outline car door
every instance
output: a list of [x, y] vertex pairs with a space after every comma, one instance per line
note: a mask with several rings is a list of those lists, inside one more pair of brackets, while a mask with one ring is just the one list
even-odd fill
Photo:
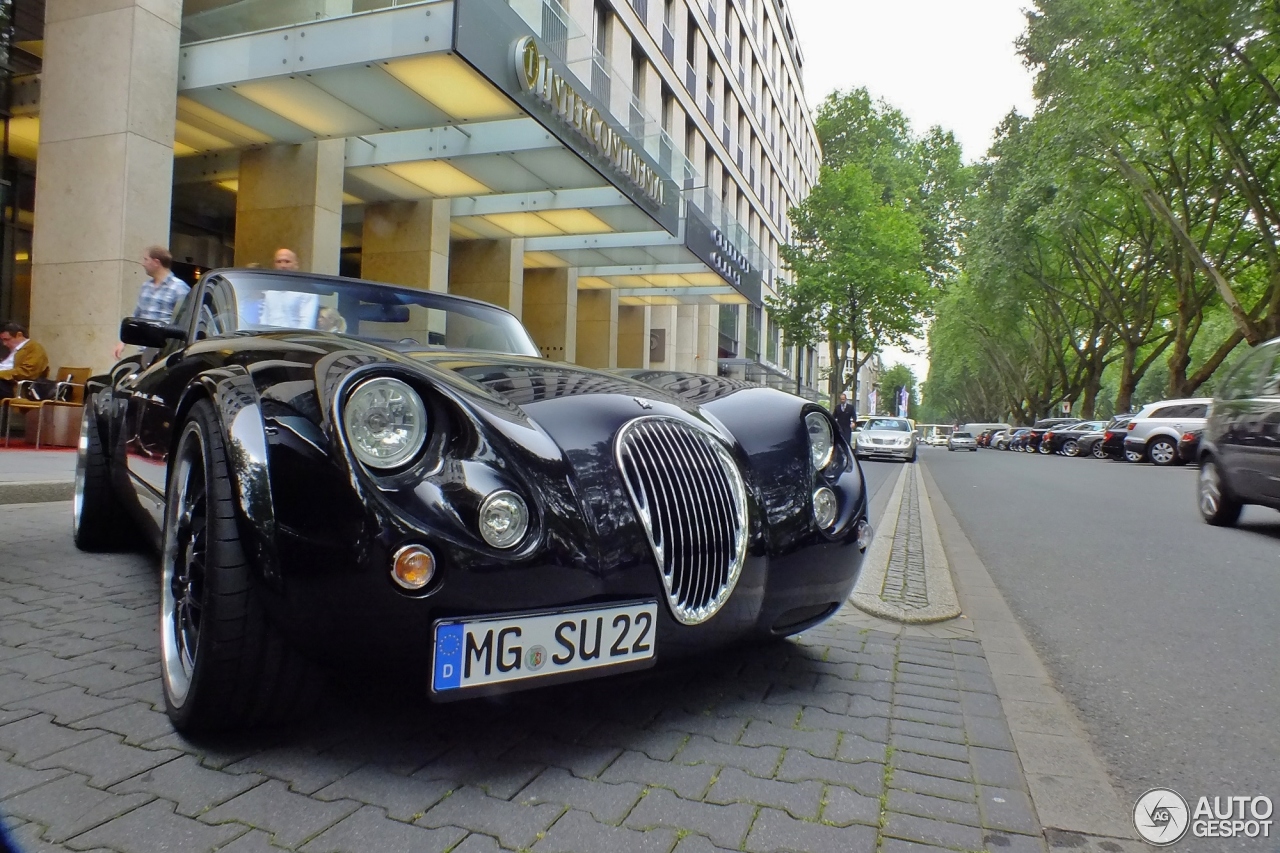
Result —
[[[210, 360], [207, 356], [194, 358], [189, 356], [187, 341], [175, 340], [149, 360], [144, 359], [143, 368], [117, 384], [116, 393], [123, 401], [124, 414], [120, 439], [123, 444], [130, 487], [142, 512], [141, 520], [151, 535], [158, 537], [162, 527], [170, 448], [173, 441], [174, 421], [181, 395], [195, 374], [208, 365]], [[211, 314], [196, 308], [209, 305], [209, 282], [191, 291], [175, 314], [174, 324], [187, 328], [188, 340], [195, 341], [210, 336]]]
[[1257, 500], [1265, 497], [1266, 489], [1261, 440], [1266, 418], [1260, 393], [1265, 377], [1269, 376], [1276, 357], [1276, 347], [1262, 346], [1249, 353], [1228, 378], [1219, 397], [1215, 401], [1215, 418], [1219, 420], [1222, 432], [1215, 440], [1227, 486], [1238, 496], [1247, 500]]
[[1280, 346], [1272, 344], [1267, 347], [1271, 352], [1271, 356], [1263, 362], [1266, 367], [1262, 372], [1258, 387], [1250, 399], [1250, 408], [1254, 429], [1255, 484], [1260, 498], [1274, 506], [1280, 506]]

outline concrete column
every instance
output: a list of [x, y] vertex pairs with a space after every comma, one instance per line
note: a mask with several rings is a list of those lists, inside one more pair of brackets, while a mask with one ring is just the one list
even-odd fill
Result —
[[500, 306], [520, 317], [523, 309], [523, 269], [524, 241], [522, 237], [508, 240], [488, 240], [454, 241], [451, 246], [448, 274], [449, 292], [477, 299]]
[[719, 304], [697, 306], [698, 312], [697, 339], [697, 359], [695, 368], [697, 372], [709, 375], [719, 375]]
[[652, 369], [674, 369], [674, 359], [676, 332], [676, 306], [662, 305], [650, 307], [650, 331], [657, 336], [661, 343], [656, 359], [651, 351], [649, 366]]
[[617, 289], [592, 289], [578, 291], [577, 332], [577, 363], [586, 367], [609, 368], [618, 367], [618, 342], [619, 308]]
[[577, 360], [578, 306], [577, 270], [558, 268], [554, 269], [528, 269], [524, 271], [523, 304], [523, 322], [545, 357], [551, 360], [573, 363]]
[[277, 145], [241, 152], [236, 224], [236, 265], [256, 263], [269, 268], [276, 248], [288, 247], [297, 253], [301, 270], [337, 275], [341, 250], [341, 227], [345, 140], [333, 139], [295, 145]]
[[409, 286], [421, 289], [447, 292], [449, 283], [449, 261], [450, 199], [369, 204], [366, 208], [363, 229], [361, 276], [367, 279]]
[[650, 325], [651, 321], [649, 306], [628, 306], [619, 306], [618, 313], [617, 367], [646, 369], [650, 367], [649, 350]]
[[668, 345], [673, 348], [674, 362], [673, 369], [682, 372], [698, 372], [696, 363], [697, 347], [698, 305], [678, 305], [676, 309], [676, 324], [674, 341], [668, 335]]
[[[169, 242], [174, 131], [182, 3], [178, 0], [123, 0], [111, 3], [87, 3], [82, 0], [48, 0], [45, 5], [40, 138], [33, 241], [30, 316], [33, 337], [48, 349], [52, 365], [84, 365], [103, 370], [110, 365], [121, 318], [132, 312], [144, 275], [140, 260], [146, 246]], [[85, 73], [88, 57], [92, 58], [92, 73]]]

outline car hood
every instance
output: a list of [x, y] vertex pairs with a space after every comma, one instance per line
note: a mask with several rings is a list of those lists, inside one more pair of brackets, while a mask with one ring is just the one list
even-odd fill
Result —
[[883, 439], [886, 438], [910, 438], [912, 434], [894, 430], [864, 430], [859, 433], [860, 436]]

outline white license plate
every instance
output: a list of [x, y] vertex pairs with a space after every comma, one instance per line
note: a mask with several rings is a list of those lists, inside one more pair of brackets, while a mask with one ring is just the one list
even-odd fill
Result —
[[449, 694], [453, 691], [490, 692], [507, 683], [528, 679], [545, 679], [596, 668], [639, 668], [650, 665], [654, 658], [657, 604], [651, 601], [621, 606], [495, 617], [461, 621], [440, 621], [435, 624], [432, 689], [435, 694]]

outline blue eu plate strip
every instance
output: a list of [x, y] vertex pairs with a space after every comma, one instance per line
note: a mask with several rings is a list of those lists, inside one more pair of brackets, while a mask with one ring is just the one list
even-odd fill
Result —
[[459, 688], [461, 683], [461, 671], [464, 628], [461, 624], [438, 625], [436, 630], [434, 664], [434, 690], [439, 691]]

